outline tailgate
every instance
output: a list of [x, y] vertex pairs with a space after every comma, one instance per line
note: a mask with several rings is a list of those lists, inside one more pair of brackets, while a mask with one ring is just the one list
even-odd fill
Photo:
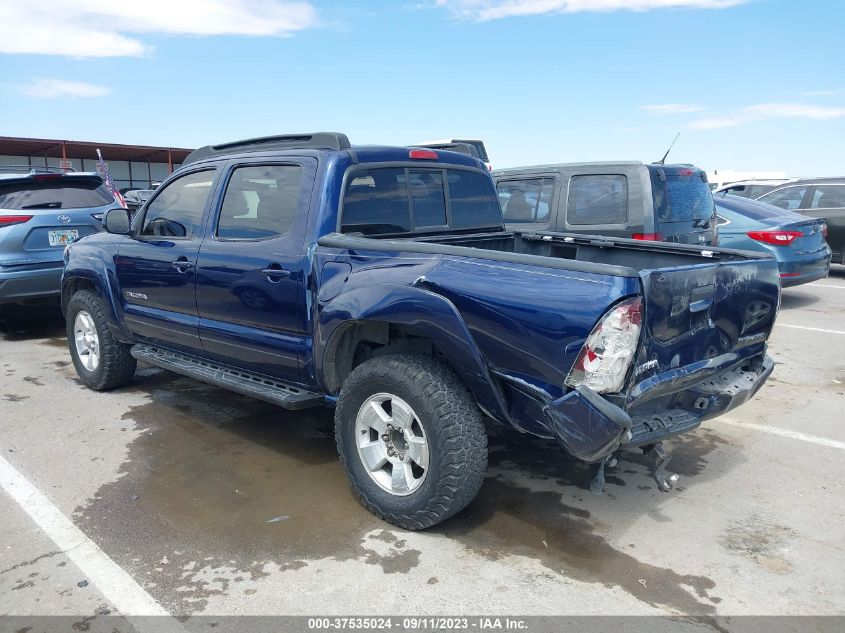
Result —
[[738, 365], [762, 354], [779, 307], [780, 285], [776, 260], [766, 258], [721, 262], [641, 271], [644, 302], [644, 325], [641, 344], [629, 378], [628, 402], [643, 401], [682, 390], [685, 386], [699, 382], [724, 369]]

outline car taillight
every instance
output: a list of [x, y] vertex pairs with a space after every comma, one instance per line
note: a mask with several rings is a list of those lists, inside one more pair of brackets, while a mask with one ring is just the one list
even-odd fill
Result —
[[826, 223], [822, 223], [821, 227], [821, 231], [822, 235], [825, 239], [828, 237], [828, 226]]
[[651, 241], [663, 241], [665, 236], [661, 233], [633, 233], [632, 238], [636, 240]]
[[747, 232], [748, 237], [763, 243], [778, 246], [788, 246], [798, 238], [804, 234], [798, 231], [783, 231], [773, 230], [771, 231], [751, 231]]
[[0, 227], [10, 226], [27, 222], [34, 216], [30, 215], [0, 215]]
[[609, 311], [596, 325], [585, 342], [577, 359], [564, 382], [570, 387], [586, 386], [598, 393], [615, 393], [622, 390], [628, 370], [634, 357], [639, 341], [642, 318], [642, 298], [634, 298], [620, 303]]

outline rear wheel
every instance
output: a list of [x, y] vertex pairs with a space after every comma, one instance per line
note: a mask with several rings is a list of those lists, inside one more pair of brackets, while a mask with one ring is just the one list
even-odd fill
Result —
[[130, 352], [130, 346], [117, 341], [113, 336], [106, 322], [100, 299], [95, 293], [89, 290], [82, 290], [75, 293], [69, 301], [66, 317], [68, 345], [74, 366], [80, 378], [85, 385], [94, 390], [110, 390], [130, 383], [136, 368], [136, 361]]
[[389, 522], [407, 529], [423, 529], [436, 524], [460, 511], [475, 497], [483, 482], [487, 463], [487, 440], [481, 414], [472, 397], [452, 370], [428, 356], [412, 354], [399, 354], [371, 359], [355, 369], [343, 385], [335, 415], [336, 438], [341, 460], [357, 496], [370, 511]]

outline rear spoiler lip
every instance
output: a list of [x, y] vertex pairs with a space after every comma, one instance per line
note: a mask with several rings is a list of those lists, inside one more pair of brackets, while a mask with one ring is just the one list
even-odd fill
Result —
[[97, 172], [69, 172], [62, 174], [49, 174], [50, 178], [44, 178], [46, 174], [42, 173], [14, 174], [4, 174], [0, 173], [0, 185], [45, 181], [44, 182], [71, 180], [95, 180], [104, 183], [103, 179]]

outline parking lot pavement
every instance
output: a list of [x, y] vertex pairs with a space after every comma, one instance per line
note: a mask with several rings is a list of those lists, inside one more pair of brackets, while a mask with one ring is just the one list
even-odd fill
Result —
[[[331, 410], [288, 412], [149, 367], [142, 368], [132, 387], [101, 395], [81, 387], [69, 362], [60, 320], [43, 315], [22, 332], [6, 333], [0, 343], [0, 452], [6, 465], [0, 502], [0, 614], [130, 612], [141, 604], [179, 614], [427, 614], [452, 613], [585, 614], [843, 614], [845, 610], [845, 513], [843, 509], [845, 374], [845, 275], [839, 272], [821, 282], [786, 290], [770, 348], [779, 365], [755, 401], [673, 443], [673, 469], [681, 474], [680, 489], [661, 494], [636, 455], [623, 455], [601, 497], [587, 491], [592, 469], [564, 457], [554, 444], [491, 428], [490, 473], [477, 499], [458, 517], [425, 532], [409, 533], [380, 522], [355, 501], [335, 456]], [[40, 510], [33, 510], [33, 496], [8, 494], [13, 474], [35, 488], [43, 498]], [[64, 552], [56, 541], [56, 526], [65, 518], [79, 544]]]

